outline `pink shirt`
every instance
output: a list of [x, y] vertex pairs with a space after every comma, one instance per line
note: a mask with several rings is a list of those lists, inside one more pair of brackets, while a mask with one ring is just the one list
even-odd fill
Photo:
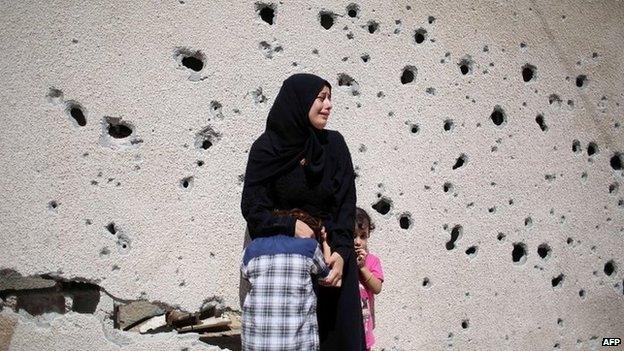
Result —
[[[365, 288], [363, 284], [363, 279], [361, 276], [359, 284], [362, 310], [364, 322], [364, 326], [367, 349], [371, 349], [375, 342], [373, 331], [375, 324], [374, 296], [373, 292]], [[373, 276], [383, 282], [383, 273], [381, 263], [378, 257], [370, 253], [366, 257], [364, 265], [369, 269]]]

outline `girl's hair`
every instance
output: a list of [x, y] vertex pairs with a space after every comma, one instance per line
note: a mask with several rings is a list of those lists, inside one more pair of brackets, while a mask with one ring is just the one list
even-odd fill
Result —
[[[356, 228], [363, 229], [368, 229], [369, 233], [373, 231], [375, 228], [375, 226], [367, 212], [363, 209], [359, 207], [356, 207], [356, 213], [355, 220]], [[356, 234], [354, 230], [354, 232], [354, 237]]]

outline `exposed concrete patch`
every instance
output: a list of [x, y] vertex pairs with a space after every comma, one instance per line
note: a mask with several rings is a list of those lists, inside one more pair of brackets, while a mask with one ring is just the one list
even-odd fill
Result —
[[24, 277], [16, 271], [11, 269], [2, 269], [0, 272], [0, 291], [5, 290], [39, 289], [55, 287], [56, 281], [52, 279], [46, 279], [39, 276]]
[[8, 314], [8, 315], [0, 314], [0, 350], [8, 350], [14, 332], [15, 326], [17, 323], [17, 318]]
[[164, 314], [165, 312], [165, 308], [149, 302], [140, 300], [142, 301], [134, 301], [126, 305], [119, 305], [115, 306], [115, 326], [120, 329], [125, 330], [137, 323], [151, 317]]
[[219, 347], [208, 345], [199, 340], [199, 335], [195, 333], [179, 334], [174, 332], [146, 335], [124, 332], [115, 329], [96, 316], [71, 312], [64, 315], [54, 314], [47, 314], [35, 317], [31, 317], [9, 311], [3, 311], [0, 315], [0, 320], [15, 320], [14, 332], [8, 351], [27, 350], [70, 350], [78, 348], [87, 348], [91, 350], [134, 350], [138, 351], [169, 350], [196, 350], [211, 351], [220, 350]]

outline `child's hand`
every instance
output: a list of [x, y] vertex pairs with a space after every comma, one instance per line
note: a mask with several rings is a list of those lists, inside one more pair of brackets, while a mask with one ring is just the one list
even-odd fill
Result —
[[321, 238], [323, 241], [327, 241], [327, 233], [325, 228], [324, 225], [321, 229], [320, 235], [321, 233]]
[[360, 247], [356, 247], [355, 249], [357, 257], [357, 262], [358, 268], [362, 268], [364, 265], [367, 254], [367, 253], [364, 249]]

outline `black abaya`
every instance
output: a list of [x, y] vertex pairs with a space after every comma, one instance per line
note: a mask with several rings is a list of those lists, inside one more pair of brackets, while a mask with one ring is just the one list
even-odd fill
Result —
[[[353, 166], [348, 148], [341, 134], [336, 131], [318, 130], [311, 126], [307, 114], [317, 94], [327, 82], [316, 76], [307, 74], [298, 74], [286, 79], [269, 114], [266, 131], [253, 143], [249, 155], [241, 204], [242, 214], [246, 220], [251, 238], [283, 234], [294, 236], [295, 220], [290, 217], [277, 217], [272, 215], [272, 209], [285, 209], [300, 208], [315, 216], [323, 218], [332, 251], [338, 252], [344, 261], [342, 288], [318, 287], [318, 313], [321, 350], [336, 350], [357, 351], [366, 350], [358, 284], [358, 273], [353, 246], [353, 236], [356, 198]], [[304, 166], [298, 164], [303, 156], [310, 162]]]

